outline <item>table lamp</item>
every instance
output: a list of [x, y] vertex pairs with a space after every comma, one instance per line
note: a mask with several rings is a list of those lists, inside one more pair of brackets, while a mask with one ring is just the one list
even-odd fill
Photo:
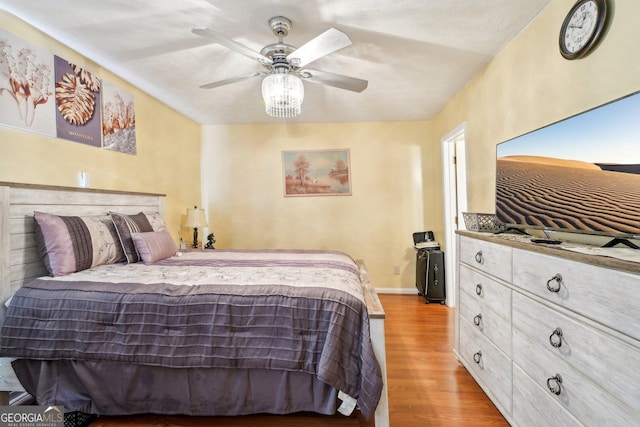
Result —
[[183, 226], [193, 228], [194, 230], [193, 244], [192, 247], [197, 249], [198, 245], [198, 228], [207, 227], [208, 225], [204, 210], [205, 209], [198, 209], [196, 205], [194, 208], [188, 208], [186, 217]]

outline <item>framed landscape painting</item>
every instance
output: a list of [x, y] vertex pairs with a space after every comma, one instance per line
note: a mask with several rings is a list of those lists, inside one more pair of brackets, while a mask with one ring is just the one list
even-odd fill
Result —
[[337, 149], [335, 150], [323, 150], [283, 151], [282, 155], [283, 159], [284, 191], [284, 196], [317, 196], [340, 195], [351, 195], [350, 158], [349, 149]]

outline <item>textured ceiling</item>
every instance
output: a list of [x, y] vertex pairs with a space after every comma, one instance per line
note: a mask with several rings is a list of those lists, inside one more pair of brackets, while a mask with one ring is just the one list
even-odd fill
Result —
[[0, 0], [0, 7], [37, 28], [187, 116], [202, 124], [244, 123], [275, 123], [285, 121], [266, 116], [261, 95], [261, 80], [257, 78], [207, 90], [197, 86], [213, 81], [264, 70], [257, 62], [193, 34], [190, 29], [208, 27], [256, 51], [277, 40], [268, 24], [269, 18], [278, 15], [288, 16], [293, 25], [284, 42], [299, 47], [331, 27], [341, 30], [351, 38], [352, 45], [313, 62], [312, 68], [369, 80], [368, 89], [358, 93], [306, 82], [302, 115], [288, 122], [337, 122], [427, 120], [440, 110], [451, 97], [542, 10], [549, 0], [212, 0], [58, 0], [54, 1]]

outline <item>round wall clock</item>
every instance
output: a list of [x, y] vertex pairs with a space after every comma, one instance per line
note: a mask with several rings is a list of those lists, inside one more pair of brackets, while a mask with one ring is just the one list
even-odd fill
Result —
[[600, 38], [603, 30], [607, 15], [607, 0], [578, 0], [568, 13], [560, 29], [559, 42], [560, 51], [563, 57], [567, 59], [578, 59], [583, 57], [592, 50]]

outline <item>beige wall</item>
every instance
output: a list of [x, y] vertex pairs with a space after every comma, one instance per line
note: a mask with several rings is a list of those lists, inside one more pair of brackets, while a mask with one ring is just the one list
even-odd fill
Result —
[[[433, 222], [434, 212], [439, 206], [424, 211], [425, 189], [422, 171], [439, 170], [439, 153], [426, 143], [430, 125], [426, 122], [403, 122], [399, 123], [379, 123], [207, 126], [203, 128], [203, 191], [208, 201], [211, 230], [215, 233], [219, 248], [317, 248], [342, 250], [357, 258], [365, 259], [375, 285], [379, 287], [414, 287], [415, 273], [415, 254], [412, 244], [412, 233]], [[352, 196], [283, 197], [282, 150], [350, 149]], [[400, 266], [401, 275], [393, 275], [393, 265]]]
[[167, 195], [166, 219], [172, 235], [177, 236], [180, 220], [187, 207], [200, 203], [200, 171], [199, 166], [200, 126], [119, 78], [7, 13], [0, 11], [0, 20], [2, 28], [50, 52], [86, 68], [101, 78], [121, 87], [134, 95], [136, 115], [137, 156], [109, 151], [79, 143], [45, 136], [7, 127], [0, 125], [0, 181], [67, 186], [77, 187], [77, 174], [81, 171], [90, 173], [90, 184], [92, 188], [159, 193]]
[[608, 2], [615, 5], [605, 38], [592, 54], [580, 60], [569, 61], [562, 58], [558, 49], [558, 37], [560, 26], [575, 0], [552, 0], [539, 16], [465, 87], [433, 120], [433, 145], [439, 137], [462, 122], [467, 121], [467, 164], [469, 201], [468, 210], [478, 212], [494, 212], [495, 194], [495, 144], [591, 108], [640, 89], [640, 48], [638, 50], [640, 2], [628, 0]]

